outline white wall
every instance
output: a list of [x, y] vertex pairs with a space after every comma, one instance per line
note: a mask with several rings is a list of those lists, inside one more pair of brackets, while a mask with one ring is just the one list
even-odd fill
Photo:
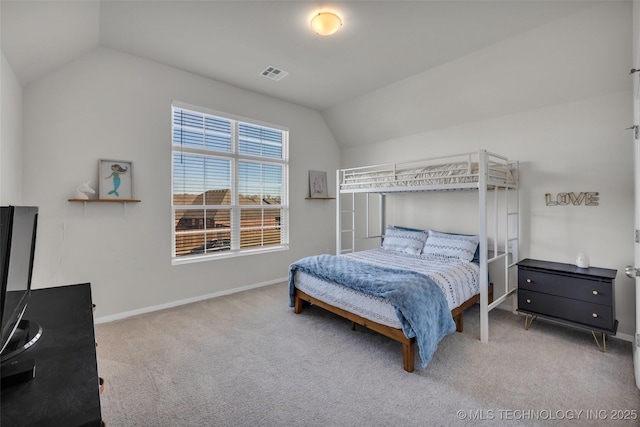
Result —
[[0, 90], [2, 94], [0, 108], [0, 205], [22, 204], [22, 110], [23, 106], [22, 97], [22, 88], [3, 53], [0, 65]]
[[[91, 281], [97, 318], [109, 318], [175, 302], [281, 280], [287, 276], [289, 264], [300, 257], [333, 250], [334, 211], [332, 203], [308, 201], [308, 169], [334, 171], [339, 165], [339, 148], [319, 113], [268, 97], [260, 95], [111, 50], [98, 49], [24, 88], [25, 129], [24, 180], [24, 202], [40, 206], [40, 222], [34, 276], [34, 287], [52, 286]], [[290, 251], [174, 266], [170, 266], [171, 230], [170, 164], [171, 106], [172, 99], [287, 127], [290, 131]], [[143, 202], [126, 205], [126, 215], [121, 204], [83, 204], [67, 202], [78, 183], [88, 180], [97, 189], [97, 166], [99, 158], [133, 160], [134, 197]], [[328, 173], [330, 189], [336, 184], [332, 173]], [[288, 303], [283, 294], [283, 305]]]
[[640, 60], [640, 1], [636, 0], [633, 0], [633, 36], [632, 38], [633, 68], [638, 68], [638, 60]]
[[[632, 97], [630, 76], [632, 43], [631, 5], [617, 2], [609, 6], [598, 4], [588, 10], [483, 50], [415, 77], [342, 105], [326, 114], [332, 129], [339, 111], [358, 111], [356, 124], [338, 126], [352, 145], [342, 150], [342, 167], [405, 160], [485, 149], [520, 161], [521, 256], [574, 264], [576, 254], [582, 251], [588, 254], [594, 266], [617, 269], [616, 288], [616, 312], [620, 334], [632, 335], [635, 329], [634, 282], [623, 275], [624, 267], [633, 263], [633, 142], [631, 132], [624, 129], [632, 124]], [[441, 105], [443, 117], [449, 117], [448, 103], [425, 90], [436, 86], [447, 100], [469, 99], [473, 107], [501, 112], [478, 122], [441, 126], [432, 123], [434, 115], [426, 115], [424, 131], [386, 139], [372, 145], [357, 145], [360, 136], [351, 134], [348, 127], [369, 129], [365, 113], [385, 105], [393, 105], [397, 116], [418, 97], [434, 112]], [[477, 228], [476, 210], [468, 208], [477, 195], [467, 194], [434, 194], [396, 197], [388, 205], [389, 221], [409, 226], [432, 227], [452, 231], [469, 232]], [[546, 206], [544, 193], [599, 191], [600, 206]], [[520, 64], [535, 64], [535, 71], [545, 70], [543, 74], [529, 75], [525, 69], [507, 79], [503, 69], [516, 73]], [[584, 80], [582, 73], [597, 73], [596, 81]], [[537, 105], [529, 105], [533, 89]], [[553, 45], [564, 46], [561, 56]], [[492, 87], [493, 94], [484, 92], [485, 87]], [[512, 77], [518, 77], [517, 85], [513, 85]], [[470, 108], [468, 102], [460, 108]]]

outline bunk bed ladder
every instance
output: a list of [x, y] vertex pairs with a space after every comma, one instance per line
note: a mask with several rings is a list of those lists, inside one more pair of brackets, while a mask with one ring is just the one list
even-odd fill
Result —
[[489, 310], [488, 293], [488, 267], [489, 263], [488, 256], [487, 199], [488, 187], [487, 189], [488, 163], [486, 150], [479, 151], [478, 166], [478, 193], [479, 227], [479, 243], [481, 246], [480, 254], [480, 340], [484, 343], [488, 343], [489, 334], [488, 315]]
[[[509, 297], [515, 292], [515, 288], [510, 289], [510, 285], [512, 281], [510, 274], [511, 268], [515, 266], [518, 260], [518, 245], [519, 241], [518, 232], [518, 226], [519, 214], [517, 208], [513, 211], [509, 211], [509, 199], [510, 189], [506, 187], [502, 187], [505, 196], [504, 219], [504, 238], [503, 242], [504, 248], [504, 252], [500, 254], [497, 243], [498, 239], [494, 239], [494, 250], [493, 248], [494, 257], [489, 260], [489, 263], [500, 260], [503, 262], [502, 269], [504, 274], [503, 279], [503, 291], [498, 293], [499, 297], [495, 299], [488, 307], [489, 311], [503, 303]], [[497, 221], [494, 221], [494, 236], [498, 236], [499, 231]], [[497, 201], [493, 204], [497, 212], [498, 210]], [[494, 190], [498, 193], [498, 187]], [[517, 202], [517, 193], [516, 195], [516, 204]], [[517, 281], [513, 280], [514, 284]]]
[[[367, 240], [372, 238], [381, 239], [385, 222], [385, 195], [380, 193], [375, 193], [378, 197], [377, 205], [378, 211], [378, 215], [377, 234], [372, 235], [370, 231], [370, 193], [341, 193], [340, 183], [344, 181], [344, 170], [337, 170], [336, 189], [336, 255], [356, 252], [356, 241], [359, 239]], [[364, 213], [364, 235], [360, 236], [356, 236], [356, 228], [357, 194], [364, 195]], [[343, 208], [342, 203], [344, 202], [343, 197], [350, 196], [350, 207]], [[345, 235], [349, 235], [350, 247], [344, 248], [345, 239]], [[348, 216], [350, 224], [346, 225], [342, 215]]]
[[[340, 184], [343, 179], [340, 168], [337, 170], [336, 189], [336, 255], [349, 252], [355, 252], [355, 193], [351, 193], [351, 205], [350, 209], [342, 209], [341, 203], [344, 196], [340, 192]], [[343, 225], [342, 216], [349, 213], [351, 217], [350, 222], [350, 228], [343, 229]], [[343, 249], [343, 234], [350, 234], [351, 246], [347, 249]]]
[[[489, 311], [497, 307], [516, 292], [516, 287], [510, 289], [511, 277], [511, 268], [518, 262], [519, 230], [519, 202], [518, 185], [487, 185], [488, 171], [492, 156], [496, 156], [480, 150], [479, 155], [479, 178], [478, 182], [479, 200], [479, 229], [480, 244], [483, 249], [480, 252], [480, 341], [486, 344], [489, 340], [488, 317]], [[502, 267], [504, 286], [502, 292], [497, 291], [494, 283], [494, 295], [498, 295], [490, 304], [488, 300], [488, 284], [489, 265], [502, 260]], [[491, 219], [493, 243], [491, 259], [489, 257], [489, 246], [488, 213], [487, 198], [489, 189], [493, 189], [493, 215]], [[501, 254], [498, 244], [500, 231], [503, 231], [504, 238], [503, 243], [504, 249]], [[499, 207], [499, 196], [502, 191], [504, 195], [504, 207]], [[509, 165], [513, 167], [517, 174], [518, 162], [512, 163], [503, 158]], [[510, 193], [514, 193], [515, 199], [513, 203], [509, 197]], [[514, 310], [516, 302], [512, 298]], [[500, 217], [501, 211], [505, 215]], [[503, 230], [499, 228], [503, 223]], [[511, 204], [515, 206], [512, 211]]]
[[[510, 260], [508, 261], [506, 270], [515, 269], [517, 264], [520, 260], [519, 255], [519, 239], [520, 235], [519, 222], [520, 201], [519, 194], [519, 162], [516, 161], [510, 164], [513, 171], [515, 171], [516, 184], [513, 189], [512, 188], [515, 198], [513, 211], [509, 210], [508, 217], [511, 221], [507, 221], [507, 228], [511, 225], [511, 235], [507, 239], [507, 243], [511, 249], [512, 256]], [[512, 300], [512, 311], [515, 315], [517, 312], [517, 299], [515, 296], [517, 292], [517, 276], [513, 281], [515, 284], [510, 292], [515, 295]], [[510, 277], [506, 277], [507, 283]]]

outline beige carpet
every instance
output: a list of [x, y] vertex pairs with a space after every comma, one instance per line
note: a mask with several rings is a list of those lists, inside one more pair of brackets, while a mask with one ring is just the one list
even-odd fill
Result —
[[[362, 328], [351, 332], [349, 322], [313, 306], [296, 315], [289, 306], [285, 283], [96, 326], [99, 373], [107, 382], [102, 398], [102, 413], [108, 427], [125, 426], [377, 426], [488, 425], [640, 425], [640, 391], [635, 387], [631, 343], [612, 339], [607, 341], [608, 353], [599, 352], [590, 333], [538, 320], [527, 332], [523, 327], [524, 318], [502, 310], [490, 312], [490, 343], [479, 342], [478, 305], [465, 314], [465, 332], [446, 336], [425, 370], [416, 359], [416, 371], [410, 375], [403, 370], [400, 344]], [[635, 416], [636, 420], [616, 421], [615, 416]]]

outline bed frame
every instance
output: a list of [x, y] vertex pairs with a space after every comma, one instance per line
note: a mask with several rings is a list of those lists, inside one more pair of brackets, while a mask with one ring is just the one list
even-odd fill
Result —
[[[336, 188], [336, 254], [356, 252], [356, 241], [371, 239], [382, 239], [385, 226], [385, 196], [390, 194], [464, 190], [475, 190], [478, 194], [478, 228], [480, 255], [480, 293], [475, 301], [480, 302], [480, 340], [485, 343], [489, 341], [488, 313], [517, 291], [517, 278], [512, 270], [518, 261], [519, 229], [518, 162], [483, 150], [473, 152], [432, 158], [402, 163], [393, 163], [337, 170]], [[492, 281], [502, 276], [494, 294], [495, 298], [489, 299], [489, 264], [496, 266], [492, 273]], [[372, 211], [377, 212], [377, 234], [370, 235], [370, 215]], [[377, 195], [378, 209], [369, 207], [371, 194]], [[356, 221], [360, 221], [357, 230], [365, 230], [364, 235], [356, 235]], [[405, 351], [409, 352], [410, 344], [401, 340]], [[365, 200], [357, 203], [356, 195], [365, 195]], [[357, 210], [364, 210], [364, 219], [355, 214]], [[504, 179], [506, 170], [511, 180]], [[350, 206], [343, 208], [343, 203]]]
[[[346, 319], [351, 321], [352, 325], [351, 329], [355, 331], [356, 323], [401, 343], [403, 356], [403, 366], [405, 371], [410, 372], [414, 372], [415, 348], [415, 338], [407, 338], [402, 330], [381, 324], [329, 304], [323, 301], [311, 296], [296, 288], [294, 290], [294, 312], [297, 314], [301, 313], [304, 301], [308, 302]], [[463, 303], [458, 307], [452, 310], [451, 313], [456, 323], [456, 331], [463, 332], [463, 311], [480, 301], [480, 294], [477, 294]], [[493, 284], [489, 284], [488, 295], [489, 301], [493, 301]]]

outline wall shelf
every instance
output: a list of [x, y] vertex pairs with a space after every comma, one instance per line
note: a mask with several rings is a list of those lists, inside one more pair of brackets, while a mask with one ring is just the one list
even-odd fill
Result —
[[313, 198], [309, 197], [306, 197], [305, 200], [333, 200], [337, 199], [333, 197], [317, 197]]
[[142, 201], [138, 199], [80, 199], [72, 198], [67, 200], [70, 202], [74, 202], [93, 203], [137, 203]]
[[70, 202], [79, 202], [83, 203], [83, 218], [86, 219], [86, 209], [87, 203], [121, 203], [123, 208], [123, 215], [126, 219], [126, 203], [138, 203], [142, 201], [138, 199], [83, 199], [71, 198], [67, 200]]

